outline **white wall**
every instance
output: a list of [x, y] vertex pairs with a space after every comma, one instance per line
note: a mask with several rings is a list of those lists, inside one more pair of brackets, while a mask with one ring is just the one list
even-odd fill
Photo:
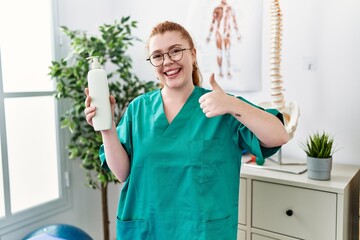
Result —
[[[298, 102], [301, 112], [298, 129], [293, 140], [284, 147], [283, 155], [301, 158], [305, 157], [299, 146], [299, 141], [303, 140], [307, 135], [317, 130], [325, 130], [335, 135], [337, 144], [341, 149], [334, 156], [334, 162], [360, 165], [359, 153], [360, 143], [360, 78], [360, 0], [293, 0], [280, 2], [283, 12], [284, 29], [282, 59], [282, 73], [286, 90], [285, 99]], [[145, 41], [153, 25], [164, 20], [172, 20], [187, 25], [187, 19], [197, 1], [185, 0], [168, 1], [164, 0], [142, 1], [138, 0], [128, 1], [106, 0], [61, 0], [58, 7], [59, 11], [59, 25], [65, 25], [72, 29], [82, 29], [91, 32], [96, 32], [98, 24], [111, 23], [117, 18], [129, 15], [139, 23], [135, 34]], [[68, 211], [28, 226], [16, 232], [1, 236], [1, 240], [19, 239], [31, 230], [44, 224], [60, 222], [73, 224], [82, 228], [98, 240], [102, 239], [100, 194], [83, 186], [85, 180], [83, 171], [79, 166], [79, 162], [70, 162], [72, 179], [71, 196], [72, 206]], [[263, 0], [263, 28], [262, 91], [243, 93], [244, 97], [255, 103], [269, 100], [268, 60], [269, 38], [269, 19], [268, 12], [270, 0]], [[138, 43], [130, 51], [134, 61], [134, 69], [140, 79], [151, 80], [155, 78], [152, 67], [144, 59], [146, 58], [145, 43]], [[115, 218], [120, 186], [111, 186], [109, 193], [110, 216], [112, 222]], [[313, 57], [317, 59], [317, 71], [312, 71], [303, 70], [303, 57]], [[115, 239], [115, 223], [111, 222], [111, 229], [112, 239]]]
[[[358, 92], [360, 88], [360, 49], [359, 45], [360, 35], [360, 2], [356, 0], [327, 0], [318, 1], [304, 0], [295, 0], [291, 1], [281, 1], [284, 17], [283, 68], [283, 74], [286, 87], [286, 99], [295, 100], [300, 104], [301, 115], [295, 139], [285, 146], [284, 153], [296, 157], [304, 157], [299, 147], [298, 142], [303, 140], [308, 134], [317, 130], [325, 130], [334, 134], [336, 143], [340, 149], [334, 156], [334, 162], [360, 165], [359, 153], [360, 139], [360, 96]], [[307, 71], [303, 69], [302, 61], [303, 57], [315, 57], [317, 61], [317, 71]]]

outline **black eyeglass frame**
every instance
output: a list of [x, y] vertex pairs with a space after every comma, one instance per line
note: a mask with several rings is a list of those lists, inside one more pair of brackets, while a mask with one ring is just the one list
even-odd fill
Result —
[[165, 59], [165, 55], [168, 55], [171, 60], [175, 62], [176, 62], [180, 61], [183, 57], [183, 52], [186, 50], [192, 50], [192, 48], [181, 48], [178, 50], [182, 51], [182, 55], [180, 59], [178, 60], [173, 60], [170, 54], [169, 54], [174, 48], [169, 51], [164, 53], [157, 53], [155, 54], [160, 54], [162, 55], [162, 59], [163, 59], [162, 63], [158, 65], [154, 65], [151, 60], [150, 58], [154, 54], [150, 55], [150, 57], [145, 60], [148, 61], [155, 67], [158, 67], [164, 64]]

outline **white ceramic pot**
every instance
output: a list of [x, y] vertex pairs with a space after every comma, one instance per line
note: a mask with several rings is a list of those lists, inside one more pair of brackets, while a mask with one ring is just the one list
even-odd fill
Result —
[[328, 158], [315, 158], [311, 157], [307, 157], [308, 178], [316, 180], [329, 180], [331, 176], [332, 162], [332, 157]]

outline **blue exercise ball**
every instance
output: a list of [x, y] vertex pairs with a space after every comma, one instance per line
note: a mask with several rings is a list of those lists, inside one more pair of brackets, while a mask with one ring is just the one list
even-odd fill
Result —
[[47, 225], [33, 231], [29, 234], [24, 237], [23, 240], [26, 240], [40, 235], [45, 234], [63, 239], [70, 240], [93, 240], [88, 234], [79, 228], [76, 227], [71, 225], [65, 224], [55, 224], [53, 225]]

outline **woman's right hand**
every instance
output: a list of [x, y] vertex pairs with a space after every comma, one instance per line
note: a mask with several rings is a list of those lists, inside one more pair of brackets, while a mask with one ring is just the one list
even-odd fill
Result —
[[[85, 100], [85, 110], [84, 110], [86, 117], [86, 121], [87, 121], [89, 125], [93, 126], [92, 120], [96, 113], [96, 108], [93, 106], [91, 106], [91, 98], [89, 95], [89, 89], [87, 88], [85, 88], [86, 99]], [[116, 101], [115, 97], [111, 95], [109, 101], [110, 99], [112, 118], [114, 122], [114, 108], [115, 110]]]

